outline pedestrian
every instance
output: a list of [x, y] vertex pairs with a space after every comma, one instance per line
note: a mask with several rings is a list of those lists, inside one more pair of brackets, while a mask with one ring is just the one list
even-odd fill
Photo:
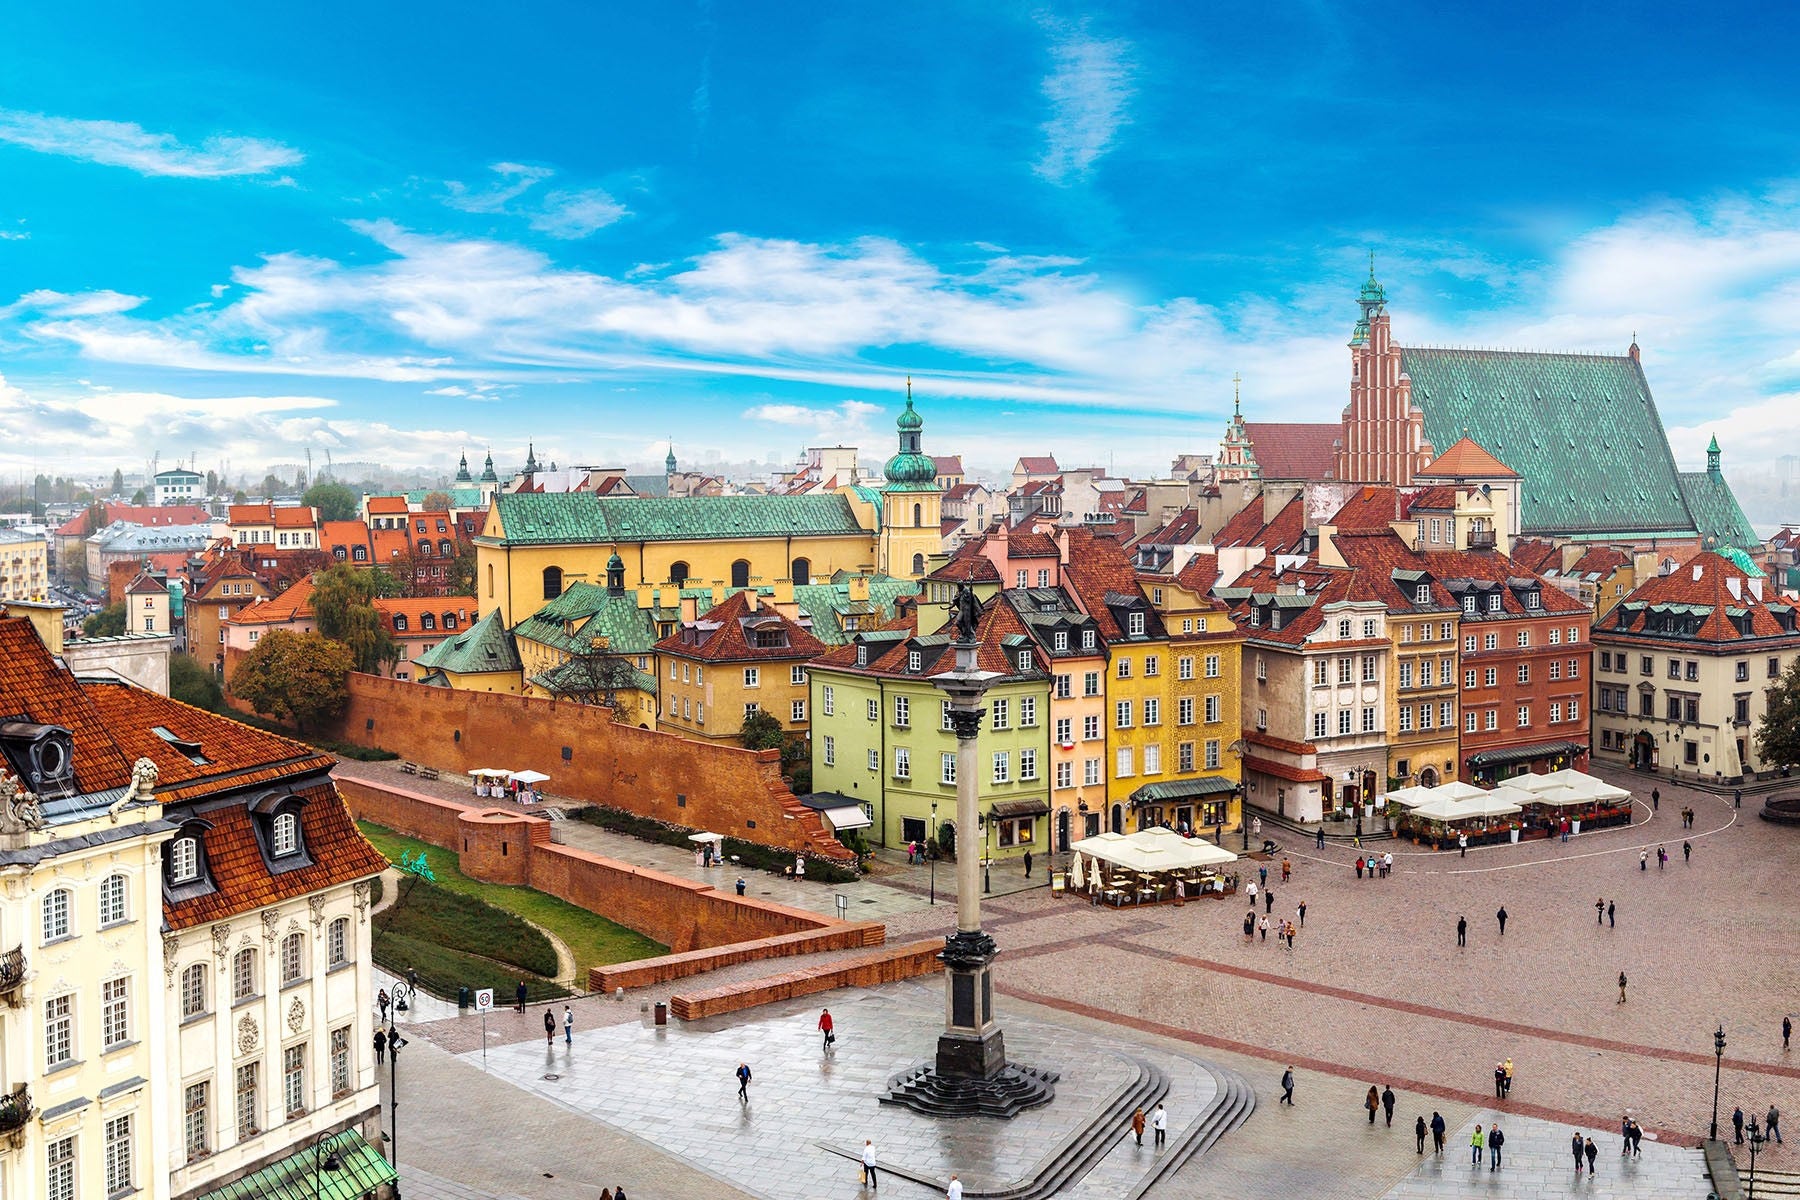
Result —
[[1653, 788], [1651, 795], [1653, 811], [1658, 811], [1660, 803], [1660, 792], [1658, 788]]
[[391, 1001], [384, 987], [378, 991], [377, 1003], [379, 1008], [381, 1020], [384, 1024], [387, 1022], [389, 1009]]
[[1383, 856], [1383, 860], [1382, 873], [1384, 878], [1390, 876], [1393, 868], [1393, 856], [1391, 852], [1386, 852]]
[[876, 1166], [876, 1156], [871, 1139], [866, 1139], [861, 1156], [863, 1179], [864, 1183], [871, 1189], [878, 1189], [878, 1178]]
[[525, 1013], [527, 1001], [527, 985], [522, 978], [518, 983], [515, 992], [515, 1007], [517, 1012], [521, 1014]]
[[1509, 1097], [1513, 1079], [1514, 1069], [1513, 1062], [1509, 1056], [1502, 1064], [1504, 1074], [1503, 1095]]
[[1616, 903], [1609, 901], [1606, 908], [1606, 915], [1609, 928], [1616, 928]]
[[1489, 1159], [1490, 1171], [1497, 1170], [1501, 1164], [1502, 1148], [1504, 1141], [1504, 1136], [1497, 1123], [1490, 1127], [1487, 1140]]
[[1596, 910], [1596, 921], [1597, 925], [1601, 924], [1604, 916], [1605, 904], [1604, 897], [1597, 898], [1595, 906]]
[[1163, 1103], [1159, 1101], [1151, 1116], [1151, 1123], [1154, 1133], [1154, 1147], [1159, 1150], [1164, 1147], [1166, 1139], [1167, 1117], [1166, 1110]]
[[1466, 946], [1466, 937], [1467, 923], [1465, 917], [1459, 917], [1456, 928], [1457, 934], [1457, 943], [1459, 947]]
[[743, 897], [746, 893], [747, 881], [741, 876], [735, 881], [735, 887], [736, 893], [739, 897]]
[[1626, 1002], [1627, 979], [1626, 974], [1622, 971], [1619, 976], [1618, 982], [1619, 988], [1619, 994], [1617, 1003], [1622, 1004]]
[[1508, 915], [1503, 905], [1497, 912], [1496, 916], [1499, 927], [1500, 936], [1504, 936], [1506, 922]]
[[555, 1020], [552, 1011], [547, 1007], [544, 1013], [544, 1024], [547, 1046], [553, 1046], [555, 1027]]
[[1380, 1098], [1385, 1118], [1385, 1125], [1391, 1128], [1397, 1098], [1390, 1086], [1384, 1085]]
[[1359, 881], [1363, 876], [1365, 861], [1363, 857], [1359, 855], [1354, 862], [1354, 868], [1356, 877]]
[[1734, 809], [1741, 809], [1742, 792], [1741, 789], [1734, 789], [1733, 795]]
[[1247, 895], [1253, 908], [1256, 897], [1258, 893], [1258, 888], [1256, 882], [1252, 881], [1246, 885]]
[[1427, 1126], [1423, 1115], [1416, 1117], [1415, 1132], [1417, 1147], [1417, 1154], [1422, 1156], [1424, 1152], [1424, 1147], [1427, 1130]]
[[1292, 922], [1286, 922], [1286, 938], [1289, 950], [1292, 951], [1296, 934], [1296, 928]]
[[1268, 873], [1268, 869], [1266, 865], [1259, 868], [1259, 883], [1262, 887], [1266, 888]]
[[613, 1189], [613, 1200], [627, 1200], [626, 1194], [621, 1186], [615, 1186]]
[[1297, 909], [1300, 926], [1304, 928], [1307, 905], [1303, 899], [1299, 904]]
[[1024, 874], [1025, 878], [1030, 879], [1033, 860], [1031, 851], [1027, 849], [1023, 856]]
[[1267, 915], [1259, 920], [1258, 928], [1261, 941], [1266, 943], [1269, 926], [1269, 921]]
[[1142, 1146], [1143, 1135], [1146, 1124], [1146, 1114], [1140, 1105], [1133, 1113], [1130, 1124], [1138, 1147]]
[[1659, 871], [1665, 869], [1668, 856], [1665, 846], [1659, 846], [1657, 850], [1657, 855], [1659, 866]]
[[958, 1176], [952, 1175], [945, 1195], [947, 1200], [963, 1200], [964, 1190]]
[[1745, 1141], [1744, 1137], [1745, 1117], [1740, 1105], [1734, 1109], [1732, 1116], [1732, 1122], [1734, 1130], [1734, 1142], [1738, 1145], [1743, 1145]]
[[1372, 1084], [1368, 1089], [1364, 1102], [1368, 1118], [1368, 1123], [1373, 1126], [1377, 1113], [1380, 1107], [1380, 1100], [1378, 1088]]
[[1466, 854], [1468, 841], [1466, 832], [1459, 832], [1458, 837], [1459, 853], [1459, 857], [1466, 858]]
[[1792, 1029], [1792, 1022], [1790, 1016], [1784, 1016], [1782, 1022], [1782, 1036], [1783, 1050], [1787, 1052], [1790, 1048], [1790, 1041]]
[[1496, 1063], [1493, 1074], [1494, 1084], [1494, 1094], [1496, 1099], [1503, 1098], [1505, 1089], [1505, 1074], [1503, 1064]]
[[1641, 1157], [1641, 1148], [1643, 1133], [1641, 1125], [1633, 1118], [1628, 1121], [1629, 1128], [1628, 1130], [1631, 1153], [1633, 1157]]
[[1255, 837], [1260, 838], [1262, 833], [1262, 823], [1259, 817], [1253, 817], [1252, 822], [1252, 832]]
[[1640, 853], [1640, 871], [1647, 871], [1648, 851], [1643, 849]]
[[1766, 1116], [1765, 1131], [1768, 1138], [1778, 1144], [1782, 1144], [1783, 1140], [1779, 1128], [1779, 1110], [1772, 1103]]
[[1265, 904], [1265, 913], [1272, 913], [1272, 907], [1275, 900], [1275, 895], [1271, 890], [1267, 890], [1263, 893]]
[[752, 1078], [752, 1073], [746, 1062], [741, 1062], [736, 1070], [735, 1075], [738, 1081], [738, 1093], [740, 1100], [747, 1102], [747, 1087]]
[[614, 1200], [614, 1196], [612, 1190], [609, 1188], [604, 1188], [600, 1196], [600, 1200]]
[[572, 1008], [566, 1003], [563, 1014], [563, 1028], [565, 1035], [565, 1044], [572, 1046], [572, 1035], [573, 1017]]
[[379, 1065], [385, 1061], [385, 1052], [387, 1044], [387, 1035], [383, 1028], [377, 1027], [373, 1036], [373, 1042], [376, 1060]]
[[1281, 1079], [1282, 1094], [1279, 1103], [1291, 1106], [1296, 1106], [1293, 1096], [1296, 1082], [1292, 1066], [1287, 1066]]
[[1683, 846], [1684, 864], [1691, 864], [1691, 860], [1692, 846], [1690, 841], [1684, 841]]
[[1471, 1165], [1479, 1165], [1483, 1162], [1484, 1148], [1484, 1137], [1482, 1125], [1478, 1123], [1475, 1128], [1470, 1140], [1471, 1152]]
[[1587, 1163], [1588, 1171], [1591, 1177], [1596, 1169], [1597, 1147], [1592, 1138], [1588, 1137], [1585, 1141], [1584, 1152]]
[[1285, 857], [1282, 861], [1281, 868], [1282, 881], [1285, 883], [1291, 879], [1291, 872], [1292, 868], [1291, 861]]
[[818, 1019], [817, 1026], [822, 1035], [822, 1049], [828, 1049], [835, 1043], [834, 1022], [828, 1008], [824, 1008]]
[[1430, 1126], [1432, 1132], [1434, 1145], [1434, 1153], [1439, 1155], [1443, 1153], [1445, 1147], [1446, 1133], [1447, 1126], [1440, 1113], [1434, 1110]]
[[1243, 925], [1243, 932], [1246, 939], [1254, 940], [1255, 928], [1255, 916], [1253, 908], [1246, 915]]
[[1567, 843], [1570, 835], [1570, 821], [1566, 817], [1561, 819], [1559, 823], [1560, 839], [1563, 843]]
[[1325, 835], [1322, 824], [1316, 832], [1316, 849], [1321, 850], [1325, 849]]

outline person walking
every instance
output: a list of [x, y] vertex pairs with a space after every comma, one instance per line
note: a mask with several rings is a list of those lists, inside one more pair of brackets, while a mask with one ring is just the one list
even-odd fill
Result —
[[1415, 1132], [1417, 1147], [1417, 1154], [1422, 1156], [1424, 1152], [1425, 1140], [1427, 1133], [1427, 1125], [1424, 1117], [1420, 1115], [1416, 1117]]
[[1497, 1062], [1493, 1071], [1494, 1089], [1494, 1095], [1496, 1099], [1504, 1098], [1505, 1082], [1505, 1074], [1503, 1064]]
[[1466, 938], [1467, 924], [1466, 917], [1459, 917], [1456, 928], [1457, 934], [1457, 944], [1460, 948], [1466, 946]]
[[1483, 1162], [1485, 1142], [1482, 1125], [1478, 1123], [1475, 1128], [1470, 1140], [1471, 1152], [1471, 1165], [1479, 1165]]
[[1368, 1088], [1364, 1102], [1367, 1113], [1369, 1125], [1373, 1125], [1380, 1106], [1379, 1090], [1374, 1084]]
[[385, 1030], [378, 1026], [373, 1034], [373, 1043], [376, 1060], [378, 1064], [384, 1063], [387, 1043], [387, 1036]]
[[1648, 851], [1643, 849], [1640, 853], [1640, 871], [1647, 871]]
[[1506, 923], [1508, 915], [1506, 910], [1503, 905], [1496, 913], [1500, 936], [1504, 937]]
[[1265, 913], [1272, 914], [1272, 907], [1275, 900], [1275, 893], [1271, 890], [1265, 890], [1263, 894], [1265, 905]]
[[1504, 1135], [1496, 1122], [1490, 1127], [1487, 1140], [1490, 1171], [1497, 1170], [1501, 1163]]
[[388, 1018], [389, 1007], [391, 1002], [388, 994], [383, 987], [378, 991], [377, 1002], [379, 1008], [381, 1021], [385, 1024]]
[[1151, 1115], [1151, 1124], [1154, 1134], [1154, 1148], [1159, 1150], [1163, 1148], [1166, 1140], [1167, 1118], [1166, 1110], [1163, 1103], [1159, 1101]]
[[952, 1175], [945, 1195], [947, 1200], [963, 1200], [964, 1192], [963, 1186], [958, 1176]]
[[1684, 857], [1684, 865], [1691, 865], [1691, 860], [1692, 846], [1690, 841], [1684, 841], [1682, 849]]
[[752, 1073], [746, 1062], [741, 1062], [735, 1072], [738, 1082], [738, 1094], [740, 1101], [747, 1102], [747, 1087], [752, 1078]]
[[1744, 1137], [1745, 1119], [1741, 1106], [1735, 1108], [1731, 1117], [1734, 1131], [1734, 1144], [1743, 1145], [1745, 1141]]
[[1607, 924], [1609, 928], [1616, 928], [1616, 902], [1608, 902], [1606, 909]]
[[553, 1046], [555, 1027], [555, 1019], [551, 1010], [547, 1007], [545, 1011], [543, 1020], [546, 1036], [546, 1046]]
[[518, 983], [515, 990], [515, 1009], [520, 1014], [525, 1014], [527, 1003], [527, 985], [522, 978]]
[[1458, 837], [1459, 857], [1466, 858], [1466, 854], [1468, 845], [1468, 841], [1466, 832], [1459, 832]]
[[1447, 1125], [1440, 1113], [1434, 1110], [1430, 1126], [1433, 1136], [1434, 1154], [1440, 1155], [1444, 1152], [1446, 1141]]
[[862, 1168], [865, 1185], [871, 1189], [878, 1189], [878, 1177], [876, 1165], [876, 1155], [871, 1139], [866, 1139], [861, 1156]]
[[1133, 1113], [1130, 1124], [1138, 1147], [1142, 1147], [1143, 1135], [1146, 1124], [1146, 1114], [1140, 1105]]
[[1597, 898], [1595, 906], [1596, 912], [1596, 921], [1597, 925], [1601, 924], [1604, 916], [1605, 904], [1604, 897]]
[[835, 1041], [834, 1022], [828, 1008], [822, 1010], [816, 1026], [822, 1035], [822, 1049], [829, 1050]]
[[1504, 1074], [1503, 1095], [1509, 1097], [1513, 1081], [1514, 1069], [1513, 1062], [1509, 1056], [1502, 1064]]
[[1253, 880], [1246, 885], [1246, 890], [1247, 896], [1251, 903], [1252, 909], [1258, 893], [1258, 886]]
[[1653, 788], [1651, 797], [1652, 801], [1653, 812], [1659, 810], [1660, 800], [1660, 792], [1658, 788]]
[[1782, 1034], [1782, 1047], [1784, 1052], [1790, 1050], [1790, 1041], [1792, 1029], [1792, 1021], [1790, 1016], [1784, 1016], [1781, 1024]]
[[1584, 1152], [1590, 1177], [1596, 1172], [1597, 1147], [1592, 1137], [1585, 1138]]
[[1561, 819], [1559, 823], [1560, 839], [1563, 843], [1567, 843], [1570, 835], [1570, 820], [1566, 817]]
[[1381, 1094], [1381, 1101], [1384, 1113], [1386, 1127], [1391, 1128], [1397, 1098], [1391, 1087], [1385, 1085]]
[[1584, 1141], [1583, 1136], [1578, 1130], [1574, 1135], [1571, 1142], [1571, 1149], [1573, 1154], [1576, 1174], [1580, 1175], [1583, 1169], [1584, 1151]]
[[1287, 947], [1290, 952], [1293, 950], [1296, 933], [1296, 929], [1294, 923], [1290, 921], [1285, 923], [1285, 935], [1287, 943]]
[[1291, 877], [1292, 864], [1288, 858], [1284, 857], [1281, 866], [1281, 876], [1284, 883], [1290, 881]]
[[1622, 970], [1618, 978], [1619, 994], [1617, 1003], [1622, 1004], [1626, 1002], [1627, 977]]
[[1772, 1103], [1766, 1115], [1765, 1130], [1767, 1138], [1778, 1144], [1782, 1144], [1783, 1140], [1779, 1128], [1779, 1119], [1780, 1115], [1777, 1107]]
[[1734, 789], [1733, 793], [1734, 809], [1741, 809], [1742, 792], [1741, 789]]
[[1297, 910], [1300, 926], [1304, 928], [1307, 905], [1306, 900], [1299, 901]]
[[735, 891], [738, 896], [742, 897], [746, 894], [747, 882], [741, 875], [735, 882]]
[[1243, 924], [1243, 933], [1247, 940], [1254, 940], [1255, 930], [1255, 915], [1253, 909], [1246, 913]]
[[1268, 873], [1268, 868], [1265, 864], [1264, 866], [1259, 867], [1259, 883], [1262, 887], [1266, 888]]
[[1665, 869], [1668, 858], [1666, 847], [1659, 845], [1657, 852], [1657, 857], [1659, 865], [1659, 871]]
[[1365, 861], [1363, 857], [1359, 855], [1354, 862], [1354, 869], [1357, 880], [1362, 880], [1365, 865]]
[[1285, 1070], [1281, 1078], [1282, 1094], [1279, 1103], [1289, 1106], [1295, 1106], [1294, 1093], [1296, 1082], [1293, 1069], [1290, 1065]]
[[1033, 858], [1031, 851], [1027, 849], [1023, 856], [1024, 876], [1027, 880], [1031, 877], [1031, 873]]
[[1262, 823], [1259, 816], [1252, 819], [1252, 832], [1255, 837], [1260, 838], [1262, 834]]
[[1384, 878], [1391, 876], [1393, 865], [1393, 856], [1391, 852], [1384, 852], [1382, 863], [1382, 874]]
[[565, 1004], [562, 1021], [566, 1045], [572, 1046], [572, 1036], [573, 1016], [572, 1009], [569, 1005]]
[[1316, 849], [1321, 850], [1325, 849], [1325, 835], [1322, 824], [1316, 832], [1316, 840], [1315, 838]]
[[1259, 920], [1258, 927], [1261, 942], [1266, 943], [1269, 927], [1269, 920], [1266, 915]]

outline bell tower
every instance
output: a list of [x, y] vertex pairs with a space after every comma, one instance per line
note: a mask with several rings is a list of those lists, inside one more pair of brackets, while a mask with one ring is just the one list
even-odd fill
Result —
[[914, 408], [909, 377], [906, 386], [906, 407], [897, 420], [899, 450], [886, 464], [882, 495], [878, 564], [880, 571], [898, 578], [919, 578], [925, 573], [927, 560], [941, 549], [941, 490], [937, 484], [935, 462], [921, 450], [922, 419]]

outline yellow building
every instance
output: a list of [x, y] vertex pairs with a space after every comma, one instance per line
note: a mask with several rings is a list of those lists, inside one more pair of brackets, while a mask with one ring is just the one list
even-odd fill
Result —
[[1198, 569], [1173, 577], [1144, 577], [1140, 583], [1162, 620], [1174, 669], [1162, 675], [1169, 692], [1164, 706], [1172, 713], [1173, 767], [1165, 781], [1144, 784], [1134, 797], [1142, 824], [1230, 831], [1241, 825], [1241, 667], [1244, 636], [1226, 606], [1207, 595], [1216, 575], [1209, 559], [1202, 559]]
[[926, 561], [941, 549], [941, 491], [935, 461], [921, 452], [922, 419], [914, 409], [909, 379], [905, 409], [898, 418], [899, 450], [885, 465], [885, 484], [881, 491], [881, 534], [879, 550], [879, 569], [890, 576], [918, 578], [926, 573]]
[[0, 528], [0, 601], [42, 599], [47, 593], [47, 544], [44, 538], [18, 530]]
[[701, 740], [737, 742], [745, 720], [758, 710], [774, 717], [787, 735], [804, 740], [810, 730], [807, 661], [825, 652], [827, 647], [799, 624], [783, 615], [753, 589], [735, 593], [703, 614], [682, 622], [680, 629], [654, 646], [662, 708], [657, 728]]

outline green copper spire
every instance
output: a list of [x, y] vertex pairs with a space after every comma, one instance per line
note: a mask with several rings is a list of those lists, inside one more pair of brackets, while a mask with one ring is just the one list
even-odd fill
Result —
[[1721, 451], [1715, 433], [1712, 437], [1707, 450], [1707, 470], [1710, 475], [1716, 476], [1720, 474]]
[[899, 452], [887, 462], [884, 473], [887, 481], [886, 490], [917, 491], [936, 489], [936, 467], [932, 459], [921, 452], [922, 417], [915, 411], [911, 394], [911, 382], [908, 376], [906, 406], [896, 423], [899, 435]]

